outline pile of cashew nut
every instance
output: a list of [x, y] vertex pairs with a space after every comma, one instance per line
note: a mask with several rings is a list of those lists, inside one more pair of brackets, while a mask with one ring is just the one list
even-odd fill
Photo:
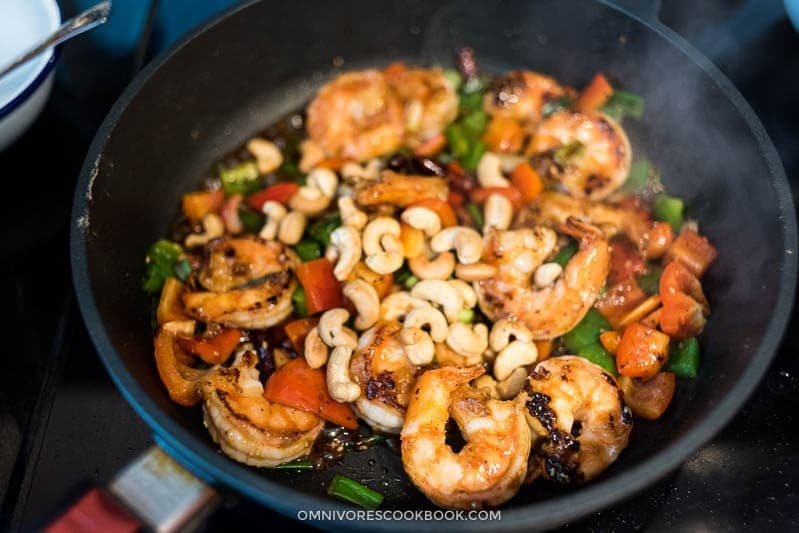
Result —
[[[437, 212], [426, 207], [409, 206], [398, 217], [378, 215], [371, 218], [355, 204], [350, 194], [352, 186], [377, 179], [380, 172], [380, 160], [373, 160], [362, 164], [346, 163], [340, 171], [343, 184], [333, 170], [314, 166], [318, 157], [313, 146], [304, 145], [302, 149], [306, 182], [287, 202], [288, 208], [279, 202], [267, 201], [261, 209], [266, 218], [260, 233], [262, 238], [294, 245], [300, 241], [309, 219], [327, 211], [334, 199], [343, 223], [331, 233], [325, 257], [334, 263], [333, 275], [343, 284], [343, 294], [355, 306], [354, 330], [347, 326], [351, 313], [342, 307], [325, 311], [305, 339], [305, 359], [312, 368], [326, 367], [326, 378], [331, 397], [342, 402], [351, 402], [360, 398], [361, 388], [350, 378], [349, 365], [362, 333], [374, 326], [378, 320], [396, 320], [402, 323], [399, 340], [409, 361], [415, 365], [430, 365], [436, 358], [439, 347], [444, 346], [465, 365], [487, 363], [494, 371], [477, 379], [476, 386], [488, 387], [496, 398], [510, 398], [518, 393], [527, 375], [524, 367], [537, 362], [538, 353], [530, 331], [521, 323], [505, 319], [497, 321], [490, 329], [484, 324], [461, 319], [462, 315], [472, 316], [478, 298], [470, 283], [492, 278], [497, 272], [496, 267], [481, 261], [484, 250], [484, 233], [507, 230], [512, 223], [513, 205], [503, 194], [489, 194], [484, 206], [484, 225], [481, 232], [466, 226], [445, 227]], [[351, 275], [361, 261], [376, 274], [387, 275], [397, 272], [407, 260], [409, 270], [419, 280], [411, 288], [390, 293], [381, 300], [374, 285]], [[518, 162], [505, 156], [488, 152], [479, 160], [477, 178], [481, 187], [508, 187], [510, 183], [505, 174]], [[271, 141], [255, 138], [246, 145], [262, 174], [276, 170], [283, 161], [281, 152]], [[539, 267], [533, 276], [534, 283], [541, 288], [554, 283], [563, 271], [559, 264], [548, 263]], [[199, 244], [224, 234], [224, 225], [217, 215], [208, 215], [203, 221], [205, 233], [192, 236]]]

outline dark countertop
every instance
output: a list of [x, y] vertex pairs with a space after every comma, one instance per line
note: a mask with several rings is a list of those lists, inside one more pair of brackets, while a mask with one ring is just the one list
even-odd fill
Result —
[[[169, 23], [159, 28], [162, 6], [150, 20], [142, 16], [143, 34], [126, 54], [99, 50], [89, 38], [83, 38], [64, 50], [54, 93], [42, 117], [22, 140], [0, 156], [0, 168], [6, 169], [7, 198], [16, 199], [3, 210], [7, 254], [2, 281], [4, 292], [15, 302], [2, 324], [7, 342], [3, 385], [0, 389], [0, 529], [34, 527], [85, 484], [103, 482], [152, 443], [151, 434], [111, 383], [87, 336], [72, 294], [68, 262], [68, 223], [73, 187], [84, 155], [97, 125], [143, 59], [171, 40]], [[676, 472], [626, 502], [565, 528], [569, 530], [732, 530], [779, 531], [799, 529], [799, 446], [799, 428], [793, 423], [799, 410], [799, 369], [795, 355], [799, 344], [799, 321], [794, 317], [781, 349], [764, 382], [725, 430]], [[667, 2], [661, 12], [661, 19], [706, 52], [732, 79], [757, 112], [781, 154], [795, 197], [799, 188], [799, 103], [799, 36], [779, 13], [779, 2], [764, 1], [760, 21], [741, 27], [751, 2], [702, 2], [701, 8], [687, 2]], [[232, 496], [211, 519], [206, 529], [252, 528], [253, 524], [290, 525], [287, 520], [251, 502]], [[65, 15], [77, 7], [70, 2], [61, 3]]]

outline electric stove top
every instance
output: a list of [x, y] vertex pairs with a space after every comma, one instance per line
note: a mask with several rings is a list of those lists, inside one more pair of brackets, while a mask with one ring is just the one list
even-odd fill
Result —
[[[38, 123], [16, 145], [0, 155], [6, 202], [2, 210], [5, 251], [1, 282], [6, 303], [2, 329], [5, 345], [0, 393], [0, 529], [35, 529], [86, 487], [105, 482], [152, 443], [151, 432], [122, 398], [103, 368], [84, 327], [72, 293], [68, 257], [69, 213], [75, 181], [92, 135], [116, 97], [143, 63], [164, 45], [163, 7], [154, 2], [150, 13], [141, 17], [142, 25], [134, 47], [125, 55], [100, 50], [87, 35], [64, 49], [53, 95]], [[776, 360], [756, 392], [725, 430], [677, 471], [627, 501], [568, 526], [563, 530], [718, 530], [782, 531], [799, 529], [799, 419], [799, 367], [795, 353], [799, 347], [799, 321], [794, 317]], [[795, 195], [799, 187], [799, 50], [799, 37], [785, 17], [777, 0], [751, 2], [668, 2], [661, 11], [661, 19], [704, 51], [728, 74], [757, 112], [780, 152]], [[224, 503], [204, 527], [211, 532], [267, 524], [271, 527], [303, 527], [246, 499], [226, 493]], [[65, 17], [78, 10], [71, 2], [62, 2]]]

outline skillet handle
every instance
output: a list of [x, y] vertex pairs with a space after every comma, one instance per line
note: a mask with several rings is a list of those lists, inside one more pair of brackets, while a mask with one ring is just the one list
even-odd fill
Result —
[[215, 490], [184, 468], [157, 446], [152, 446], [115, 476], [106, 488], [93, 488], [44, 529], [49, 533], [65, 533], [95, 531], [136, 531], [142, 529], [167, 533], [194, 530], [215, 510], [221, 500]]
[[604, 3], [618, 7], [629, 14], [653, 25], [661, 25], [658, 15], [661, 7], [662, 0], [600, 0]]

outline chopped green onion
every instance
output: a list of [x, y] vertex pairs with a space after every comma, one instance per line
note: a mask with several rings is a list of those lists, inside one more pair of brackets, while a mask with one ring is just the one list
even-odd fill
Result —
[[461, 163], [466, 170], [471, 171], [475, 171], [481, 158], [488, 148], [480, 141], [477, 141], [471, 144], [469, 151], [463, 159], [462, 157]]
[[699, 368], [700, 350], [698, 340], [694, 337], [679, 341], [671, 341], [669, 351], [669, 357], [663, 369], [668, 372], [674, 373], [677, 377], [684, 378], [695, 378], [698, 374]]
[[310, 261], [322, 257], [322, 251], [318, 242], [308, 239], [304, 239], [294, 246], [294, 250], [303, 262]]
[[557, 164], [563, 167], [567, 166], [573, 159], [581, 155], [584, 151], [585, 147], [583, 143], [578, 140], [574, 140], [555, 151], [553, 158]]
[[618, 122], [622, 121], [624, 117], [624, 114], [620, 107], [615, 106], [610, 106], [606, 105], [600, 108], [600, 110], [602, 113], [615, 120]]
[[328, 494], [368, 509], [374, 510], [378, 509], [384, 498], [381, 494], [370, 489], [364, 485], [337, 473], [333, 478], [327, 491]]
[[305, 175], [300, 171], [297, 165], [293, 162], [285, 159], [279, 168], [279, 172], [285, 177], [289, 177], [289, 180], [293, 181], [303, 187], [306, 183]]
[[308, 230], [308, 235], [326, 249], [329, 244], [330, 236], [335, 229], [342, 225], [342, 221], [341, 216], [337, 213], [331, 213], [317, 220]]
[[473, 322], [475, 314], [473, 309], [464, 308], [459, 311], [458, 321], [462, 323], [469, 324]]
[[544, 118], [548, 117], [556, 112], [569, 107], [572, 105], [572, 100], [567, 97], [564, 97], [555, 99], [549, 101], [544, 104], [541, 109], [541, 113]]
[[485, 112], [481, 110], [477, 110], [472, 112], [460, 119], [460, 123], [464, 129], [464, 131], [471, 140], [474, 140], [480, 136], [486, 128], [487, 122], [487, 116]]
[[407, 264], [403, 264], [398, 270], [394, 272], [393, 277], [394, 281], [398, 284], [402, 285], [407, 279], [413, 275], [409, 268]]
[[252, 161], [247, 161], [233, 167], [226, 169], [221, 169], [219, 173], [221, 184], [226, 196], [230, 196], [237, 193], [248, 195], [260, 189], [261, 185], [256, 164]]
[[600, 312], [594, 308], [591, 308], [582, 320], [570, 331], [564, 335], [563, 340], [568, 350], [574, 353], [578, 353], [584, 347], [593, 344], [598, 343], [600, 334], [604, 331], [608, 331], [613, 329], [610, 324]]
[[298, 283], [297, 286], [292, 294], [292, 301], [295, 313], [301, 318], [308, 316], [306, 296], [305, 291], [301, 284]]
[[663, 193], [655, 197], [653, 205], [653, 215], [657, 220], [669, 223], [675, 232], [679, 230], [683, 220], [684, 202], [678, 198], [669, 196]]
[[238, 213], [241, 221], [246, 231], [250, 233], [258, 233], [264, 225], [265, 217], [262, 213], [255, 211], [247, 207], [240, 207]]
[[579, 247], [576, 241], [570, 239], [564, 246], [562, 246], [552, 259], [551, 262], [558, 263], [561, 267], [565, 267], [568, 262], [577, 251]]
[[415, 284], [419, 282], [419, 278], [414, 275], [407, 266], [408, 265], [404, 265], [394, 273], [394, 281], [398, 284], [403, 286], [407, 289], [411, 289]]
[[[465, 115], [476, 110], [481, 109], [482, 105], [483, 96], [482, 92], [477, 92], [467, 93], [460, 96], [459, 106], [461, 113]], [[468, 85], [469, 81], [465, 84]]]
[[615, 119], [620, 120], [628, 116], [637, 119], [641, 118], [645, 109], [645, 99], [641, 96], [630, 92], [619, 90], [613, 92], [608, 102], [599, 110]]
[[651, 167], [650, 161], [646, 159], [642, 159], [634, 162], [632, 165], [627, 179], [620, 190], [626, 193], [636, 193], [641, 191], [646, 187], [649, 182]]
[[659, 285], [661, 276], [664, 268], [654, 263], [649, 265], [648, 264], [646, 271], [642, 274], [636, 276], [636, 280], [640, 288], [649, 295], [651, 295], [659, 293]]
[[307, 459], [300, 459], [291, 462], [280, 464], [270, 468], [272, 470], [312, 470], [314, 467], [313, 463]]
[[175, 270], [176, 264], [183, 251], [182, 247], [177, 243], [163, 239], [155, 242], [149, 249], [145, 257], [146, 271], [142, 286], [145, 291], [153, 294], [160, 293], [166, 278], [179, 275]]
[[457, 159], [464, 157], [469, 151], [469, 142], [460, 123], [452, 123], [446, 127], [445, 132], [451, 153]]
[[189, 263], [184, 259], [177, 262], [174, 267], [174, 272], [176, 276], [180, 281], [185, 282], [191, 272], [191, 267]]
[[484, 224], [484, 218], [483, 213], [479, 205], [473, 202], [469, 202], [466, 207], [469, 214], [477, 227], [478, 228], [482, 228]]
[[451, 83], [455, 91], [456, 91], [462, 86], [463, 80], [460, 74], [457, 70], [451, 69], [445, 69], [444, 74], [445, 78]]
[[414, 275], [410, 275], [404, 280], [403, 284], [405, 288], [410, 290], [411, 289], [420, 281], [419, 278]]

